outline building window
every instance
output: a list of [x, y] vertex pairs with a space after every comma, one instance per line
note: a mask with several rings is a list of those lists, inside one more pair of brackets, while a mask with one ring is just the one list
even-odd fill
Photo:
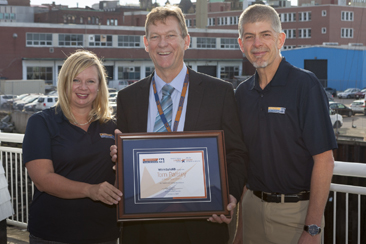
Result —
[[296, 45], [287, 45], [283, 46], [284, 51], [285, 50], [294, 49], [296, 48]]
[[228, 49], [239, 49], [239, 45], [237, 39], [235, 38], [221, 38], [221, 48]]
[[186, 23], [187, 27], [191, 27], [192, 26], [191, 23], [191, 19], [186, 19]]
[[307, 29], [299, 29], [299, 38], [310, 38], [311, 36], [311, 29], [309, 28], [305, 28]]
[[140, 67], [136, 66], [134, 67], [118, 67], [118, 79], [121, 80], [140, 80]]
[[9, 20], [10, 18], [10, 14], [8, 13], [4, 13], [4, 19]]
[[89, 35], [89, 46], [112, 46], [112, 35]]
[[83, 24], [83, 17], [80, 17], [80, 23]]
[[351, 28], [342, 28], [341, 31], [341, 38], [353, 38], [353, 29]]
[[53, 80], [52, 75], [53, 77], [53, 72], [52, 67], [27, 67], [27, 80], [33, 80], [38, 79], [45, 80], [46, 83], [52, 83]]
[[281, 22], [295, 22], [296, 20], [296, 13], [282, 13], [281, 12], [280, 17]]
[[152, 66], [148, 67], [146, 67], [145, 70], [145, 75], [146, 77], [150, 75], [154, 72], [154, 67]]
[[107, 19], [107, 25], [110, 25], [110, 21], [111, 20]]
[[292, 39], [296, 38], [296, 30], [294, 29], [285, 29], [283, 30], [286, 35], [286, 39]]
[[121, 47], [140, 47], [140, 36], [118, 36], [118, 46]]
[[98, 23], [99, 25], [99, 18], [97, 16], [95, 20], [97, 25]]
[[38, 33], [27, 33], [26, 36], [26, 40], [27, 46], [51, 46], [52, 44], [52, 34]]
[[197, 38], [197, 48], [216, 48], [216, 38]]
[[354, 21], [354, 13], [351, 11], [342, 11], [341, 14], [341, 20], [344, 21]]
[[59, 46], [83, 46], [83, 35], [73, 34], [59, 34]]
[[218, 19], [218, 25], [228, 25], [228, 17], [221, 17], [219, 18]]
[[118, 25], [118, 21], [119, 20], [115, 19], [114, 24], [116, 27]]
[[309, 11], [307, 12], [299, 12], [299, 21], [310, 21], [311, 19], [311, 12]]
[[16, 19], [16, 15], [14, 13], [10, 13], [10, 18], [11, 20], [15, 20]]
[[326, 27], [322, 27], [321, 32], [322, 34], [326, 34], [327, 30]]
[[4, 14], [2, 13], [0, 13], [0, 20], [3, 19], [4, 19]]
[[213, 18], [208, 18], [208, 26], [215, 26], [215, 20], [217, 19]]
[[229, 21], [228, 24], [231, 25], [237, 25], [238, 23], [238, 16], [230, 16], [232, 17], [228, 17]]
[[235, 66], [224, 66], [226, 67], [221, 67], [220, 72], [220, 78], [223, 79], [227, 79], [225, 80], [231, 79], [235, 76], [238, 76], [239, 74], [239, 67]]
[[326, 10], [322, 10], [322, 15], [323, 17], [327, 16], [327, 11]]

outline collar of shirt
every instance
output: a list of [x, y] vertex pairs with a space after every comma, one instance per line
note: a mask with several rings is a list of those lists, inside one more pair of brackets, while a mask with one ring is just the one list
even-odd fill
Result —
[[[282, 58], [281, 62], [274, 76], [270, 82], [265, 88], [266, 89], [271, 89], [268, 87], [275, 86], [282, 86], [286, 85], [287, 80], [286, 78], [288, 74], [285, 72], [283, 71], [285, 70], [287, 71], [288, 62], [284, 59], [286, 58]], [[255, 78], [251, 80], [251, 84], [249, 87], [250, 91], [251, 90], [255, 89], [260, 91], [262, 90], [259, 85], [258, 78], [259, 80], [258, 74], [259, 73], [255, 72], [254, 77]]]
[[[174, 122], [179, 105], [179, 101], [181, 97], [181, 93], [183, 88], [184, 81], [187, 71], [186, 65], [183, 65], [183, 67], [179, 74], [168, 84], [175, 88], [172, 94], [173, 109], [172, 118]], [[154, 93], [152, 83], [150, 85], [149, 99], [148, 114], [147, 128], [147, 132], [153, 132], [156, 116], [158, 113], [156, 102], [154, 97]], [[189, 92], [188, 88], [187, 91], [183, 106], [182, 112], [178, 126], [178, 131], [184, 131], [185, 117], [186, 111]], [[159, 77], [158, 77], [155, 72], [154, 77], [155, 79], [157, 91], [160, 101], [162, 97], [162, 88], [166, 83]], [[173, 128], [173, 124], [172, 122], [171, 128]], [[189, 89], [189, 83], [188, 86]]]
[[181, 94], [183, 87], [183, 85], [187, 71], [187, 69], [186, 65], [183, 65], [183, 67], [179, 74], [169, 83], [164, 82], [155, 72], [154, 76], [156, 84], [157, 93], [158, 93], [160, 100], [162, 96], [162, 91], [161, 91], [164, 85], [168, 84], [173, 87], [174, 87], [175, 91], [174, 89], [173, 93], [177, 92], [180, 94]]

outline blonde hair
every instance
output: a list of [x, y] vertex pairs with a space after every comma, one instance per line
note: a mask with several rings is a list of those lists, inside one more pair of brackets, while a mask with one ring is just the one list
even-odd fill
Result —
[[92, 104], [92, 108], [90, 112], [88, 117], [93, 119], [90, 121], [95, 121], [99, 120], [102, 124], [112, 119], [111, 109], [109, 107], [108, 95], [108, 91], [106, 77], [106, 72], [102, 62], [94, 53], [86, 50], [76, 50], [76, 52], [70, 55], [63, 64], [58, 77], [58, 82], [57, 87], [59, 98], [56, 106], [60, 107], [66, 118], [73, 121], [73, 116], [71, 113], [70, 104], [70, 100], [72, 92], [72, 85], [74, 78], [84, 70], [94, 65], [97, 69], [99, 82], [98, 88], [99, 90], [95, 99]]
[[160, 21], [164, 23], [167, 17], [171, 16], [175, 17], [178, 21], [182, 34], [182, 36], [183, 40], [188, 34], [188, 30], [186, 24], [185, 18], [183, 14], [181, 9], [179, 7], [168, 5], [167, 5], [163, 7], [157, 7], [153, 9], [152, 10], [147, 16], [145, 24], [145, 36], [148, 37], [149, 32], [148, 28], [150, 24], [155, 24], [156, 21]]

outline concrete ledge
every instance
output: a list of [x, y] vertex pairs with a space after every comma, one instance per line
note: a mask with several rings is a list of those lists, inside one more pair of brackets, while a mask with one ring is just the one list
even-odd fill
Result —
[[27, 123], [29, 118], [33, 113], [29, 113], [18, 111], [13, 111], [11, 114], [12, 122], [14, 122], [15, 128], [17, 133], [21, 133], [24, 134], [25, 132]]

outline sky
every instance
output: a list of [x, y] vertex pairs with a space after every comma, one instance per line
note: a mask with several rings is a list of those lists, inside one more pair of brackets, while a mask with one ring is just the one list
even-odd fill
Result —
[[[39, 5], [44, 3], [46, 4], [50, 4], [54, 1], [56, 5], [60, 4], [64, 5], [68, 5], [71, 9], [73, 7], [77, 7], [78, 3], [78, 7], [85, 8], [83, 7], [87, 6], [91, 7], [94, 3], [99, 3], [99, 0], [30, 0], [31, 5]], [[120, 0], [120, 5], [126, 5], [127, 3], [132, 4], [139, 4], [139, 0]], [[155, 3], [155, 1], [161, 5], [162, 6], [165, 4], [166, 0], [154, 0], [151, 2]], [[172, 4], [177, 4], [181, 1], [179, 0], [170, 0], [168, 1]], [[291, 0], [293, 6], [297, 3], [297, 0]], [[195, 3], [195, 0], [191, 1]]]
[[[83, 8], [86, 6], [92, 7], [91, 6], [96, 3], [99, 3], [99, 0], [30, 0], [30, 4], [33, 5], [39, 5], [44, 3], [46, 4], [50, 4], [54, 1], [56, 5], [60, 4], [64, 5], [68, 5], [71, 9], [71, 7], [76, 7], [78, 2], [79, 7]], [[133, 4], [139, 4], [139, 0], [120, 0], [120, 5], [126, 5], [126, 3]], [[160, 4], [161, 6], [165, 4], [166, 0], [156, 0], [156, 2]], [[172, 4], [177, 4], [181, 1], [179, 0], [170, 0], [168, 1]], [[151, 2], [155, 3], [155, 0]]]

